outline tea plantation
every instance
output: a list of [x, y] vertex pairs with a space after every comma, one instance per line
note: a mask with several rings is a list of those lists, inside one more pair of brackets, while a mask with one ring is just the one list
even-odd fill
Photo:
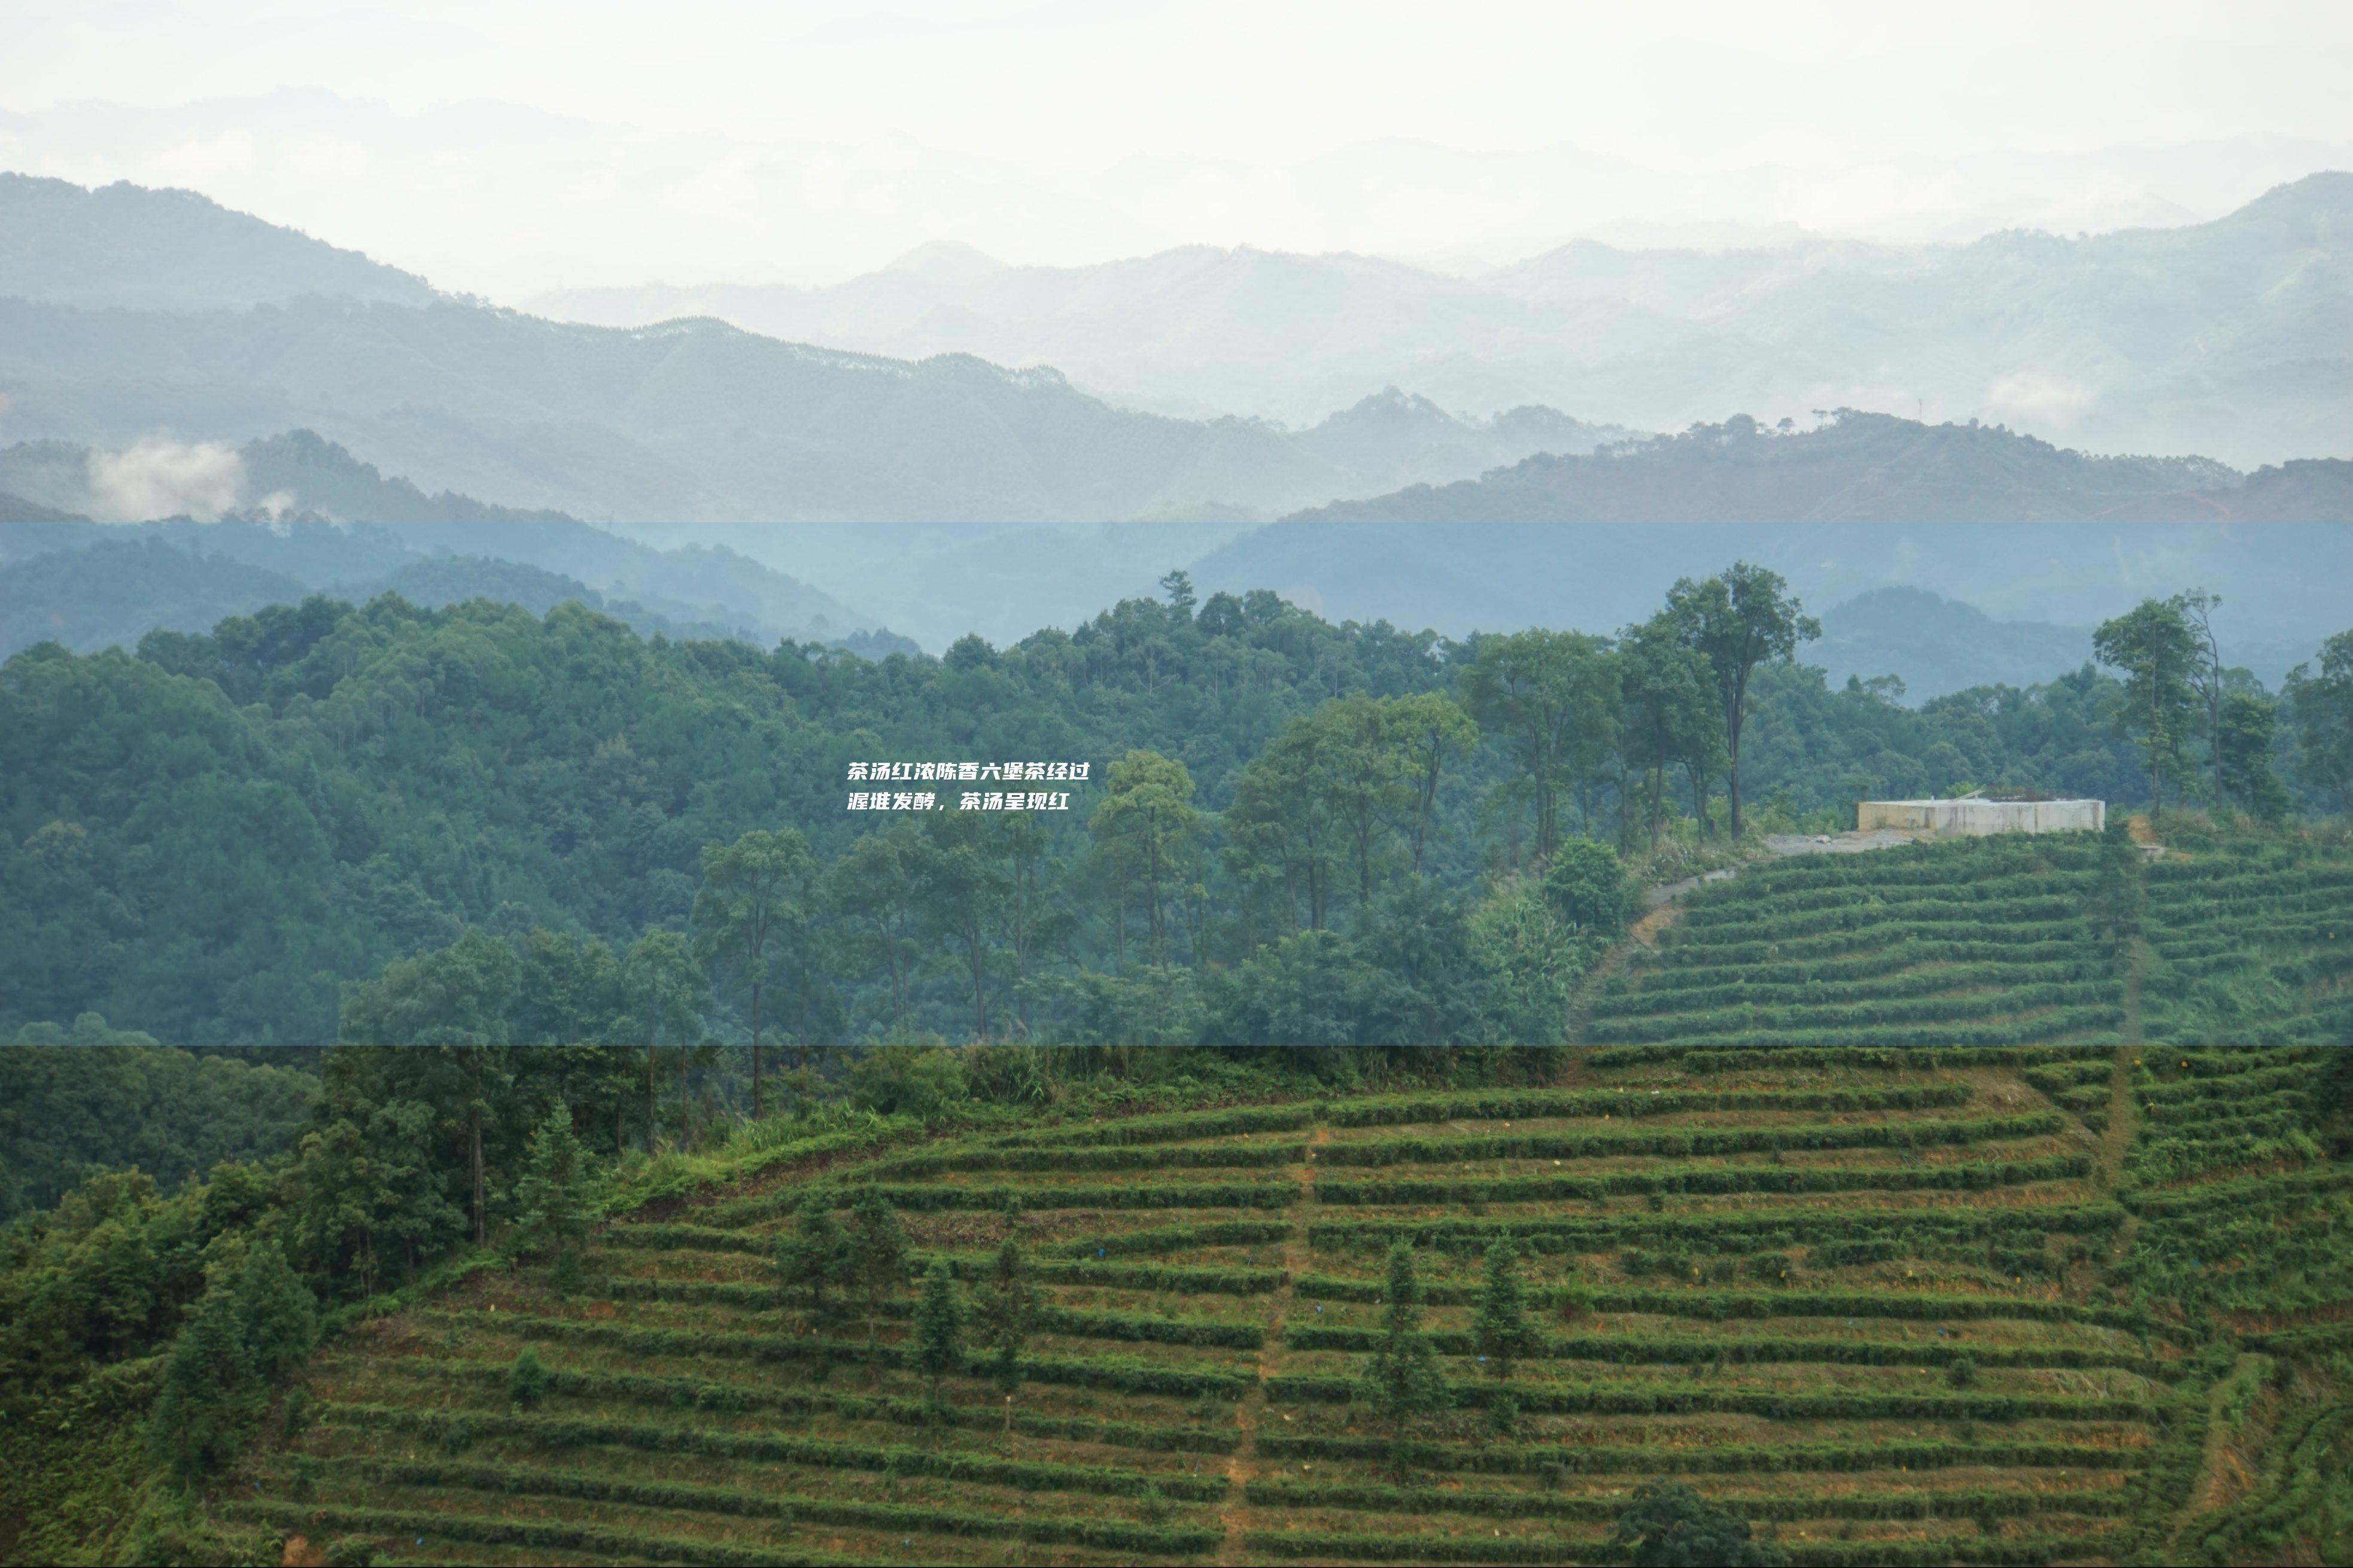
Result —
[[[2327, 1153], [2353, 968], [2353, 864], [2313, 849], [2223, 846], [2149, 863], [2115, 841], [2004, 840], [1768, 863], [1697, 892], [1596, 983], [1549, 1082], [1247, 1106], [958, 1136], [809, 1168], [599, 1230], [575, 1278], [495, 1272], [335, 1341], [311, 1363], [283, 1434], [217, 1493], [220, 1515], [285, 1532], [290, 1562], [364, 1550], [417, 1562], [1589, 1563], [1645, 1482], [1683, 1479], [1800, 1563], [2353, 1561], [2353, 1162]], [[885, 1205], [907, 1238], [903, 1279], [788, 1265], [871, 1232]], [[1036, 1299], [1009, 1372], [985, 1332], [1023, 1299], [997, 1278], [1008, 1237]], [[1403, 1243], [1421, 1316], [1397, 1321], [1389, 1274]], [[1516, 1268], [1526, 1312], [1516, 1327], [1488, 1276]]]

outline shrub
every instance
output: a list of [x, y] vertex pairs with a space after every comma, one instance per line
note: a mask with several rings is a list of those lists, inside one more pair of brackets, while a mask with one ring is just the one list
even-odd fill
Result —
[[507, 1390], [510, 1402], [517, 1409], [534, 1410], [545, 1396], [549, 1383], [549, 1373], [533, 1347], [526, 1345], [517, 1354], [508, 1371]]
[[1753, 1540], [1748, 1521], [1704, 1500], [1684, 1482], [1652, 1482], [1639, 1489], [1615, 1521], [1607, 1545], [1625, 1562], [1659, 1568], [1684, 1568], [1688, 1565], [1716, 1564], [1724, 1568], [1784, 1568], [1789, 1558], [1777, 1547]]

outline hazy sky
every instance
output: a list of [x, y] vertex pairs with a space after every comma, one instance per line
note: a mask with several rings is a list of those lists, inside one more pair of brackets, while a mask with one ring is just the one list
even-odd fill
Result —
[[1506, 259], [1582, 232], [1693, 236], [1714, 223], [1923, 239], [2019, 221], [2071, 228], [2204, 217], [2353, 148], [2353, 8], [2340, 0], [1762, 4], [1068, 4], [838, 5], [398, 0], [375, 5], [0, 2], [0, 164], [94, 182], [178, 183], [462, 287], [510, 298], [571, 282], [838, 279], [930, 238], [961, 239], [1019, 261], [1082, 262], [1186, 241], [1365, 250], [1472, 264]]

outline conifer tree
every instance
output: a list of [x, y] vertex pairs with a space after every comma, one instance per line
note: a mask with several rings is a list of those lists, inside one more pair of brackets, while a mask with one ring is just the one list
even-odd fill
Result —
[[990, 1273], [976, 1292], [976, 1318], [981, 1343], [993, 1354], [992, 1371], [1001, 1390], [1009, 1395], [1017, 1390], [1022, 1379], [1020, 1362], [1039, 1307], [1039, 1292], [1030, 1279], [1018, 1240], [1009, 1236], [1001, 1244]]
[[517, 1408], [526, 1410], [535, 1408], [544, 1397], [550, 1382], [548, 1371], [533, 1346], [525, 1345], [518, 1353], [509, 1369], [508, 1390], [511, 1403]]
[[850, 1263], [851, 1240], [834, 1217], [829, 1202], [822, 1195], [813, 1195], [804, 1204], [794, 1229], [777, 1247], [776, 1267], [785, 1289], [804, 1294], [811, 1325], [824, 1321], [831, 1310], [828, 1291], [846, 1283]]
[[1538, 1338], [1527, 1316], [1518, 1249], [1507, 1235], [1497, 1239], [1485, 1253], [1481, 1297], [1472, 1326], [1477, 1352], [1486, 1360], [1489, 1372], [1497, 1378], [1509, 1379], [1514, 1360], [1535, 1352]]
[[1388, 1254], [1382, 1337], [1372, 1356], [1361, 1394], [1378, 1419], [1389, 1427], [1400, 1477], [1404, 1470], [1411, 1426], [1449, 1407], [1451, 1396], [1426, 1333], [1422, 1331], [1422, 1296], [1411, 1246], [1399, 1242]]
[[935, 1258], [928, 1269], [915, 1315], [918, 1366], [929, 1382], [931, 1402], [935, 1405], [940, 1403], [942, 1380], [963, 1366], [964, 1314], [955, 1293], [952, 1275], [946, 1258]]
[[909, 1274], [907, 1237], [896, 1213], [877, 1188], [867, 1187], [852, 1211], [849, 1275], [865, 1302], [870, 1345], [875, 1342], [883, 1305], [905, 1284]]
[[523, 1175], [514, 1190], [519, 1211], [517, 1227], [525, 1247], [552, 1250], [558, 1262], [585, 1240], [596, 1218], [597, 1186], [594, 1166], [586, 1150], [573, 1130], [571, 1110], [559, 1100], [532, 1134]]

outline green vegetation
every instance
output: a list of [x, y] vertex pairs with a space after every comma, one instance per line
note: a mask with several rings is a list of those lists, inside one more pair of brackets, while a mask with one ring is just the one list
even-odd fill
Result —
[[[1999, 910], [2091, 899], [2110, 859], [2100, 842], [2001, 840], [1763, 864], [1704, 891], [1593, 997], [1589, 1022], [1687, 1017], [1717, 1038], [1731, 959], [1787, 915], [1842, 908], [1850, 944], [1796, 978], [1823, 1045], [1583, 1045], [1490, 1064], [1531, 1082], [1455, 1088], [1401, 1079], [1366, 1094], [1278, 1068], [1123, 1116], [1078, 1052], [1050, 1060], [1055, 1099], [1032, 1110], [974, 1101], [902, 1140], [776, 1163], [592, 1228], [569, 1288], [529, 1205], [493, 1205], [503, 1260], [387, 1302], [270, 1384], [268, 1347], [308, 1342], [300, 1314], [276, 1311], [310, 1255], [228, 1237], [154, 1369], [158, 1447], [127, 1459], [188, 1479], [145, 1507], [212, 1556], [276, 1552], [289, 1532], [438, 1562], [499, 1550], [515, 1559], [993, 1561], [1015, 1543], [1060, 1558], [1259, 1561], [1991, 1563], [2321, 1559], [2344, 1539], [2353, 1370], [2343, 1324], [2353, 1191], [2332, 1097], [2353, 859], [2317, 838], [2200, 841], [2128, 872], [2147, 891], [2141, 930], [2126, 942], [2062, 921], [2013, 963], [2116, 987], [2120, 1015], [2029, 1045], [1915, 1047], [1836, 1013], [1891, 986], [1907, 1002], [2000, 994], [2000, 1026], [2072, 1010], [2039, 981], [2004, 987], [1999, 954], [1949, 962], [1915, 939], [1960, 900]], [[457, 1058], [435, 1079], [455, 1141], [434, 1159], [458, 1230], [473, 1079]], [[554, 1183], [562, 1120], [543, 1108], [519, 1132], [518, 1182]], [[544, 1065], [491, 1102], [556, 1104]], [[1134, 1055], [1126, 1073], [1179, 1073], [1216, 1058]], [[1750, 1036], [1788, 1029], [1769, 990]], [[133, 1190], [109, 1176], [72, 1201]]]
[[[2145, 723], [2089, 673], [2070, 690], [2146, 741], [2167, 852], [2149, 859], [2121, 818], [2106, 839], [2008, 839], [1783, 860], [1718, 844], [1741, 725], [1755, 823], [1799, 824], [1771, 756], [1811, 699], [1768, 625], [1723, 657], [1699, 628], [1746, 614], [1731, 580], [1679, 586], [1667, 612], [1619, 642], [1533, 635], [1446, 648], [1251, 600], [1124, 606], [1082, 637], [922, 663], [638, 641], [591, 617], [311, 605], [138, 660], [24, 655], [0, 679], [0, 715], [72, 743], [10, 752], [0, 956], [26, 996], [121, 999], [210, 1055], [79, 1022], [21, 1026], [0, 1124], [16, 1218], [0, 1232], [0, 1523], [14, 1554], [47, 1560], [274, 1558], [289, 1531], [343, 1555], [992, 1561], [1004, 1556], [1591, 1562], [1684, 1540], [1820, 1563], [2248, 1557], [2343, 1538], [2353, 1152], [2353, 863], [2337, 831], [2279, 824], [2228, 674], [2191, 657]], [[775, 826], [792, 767], [923, 749], [1070, 747], [1131, 723], [1164, 681], [1204, 728], [1118, 752], [1082, 812], [871, 824], [813, 805], [806, 832]], [[1634, 858], [1657, 872], [1740, 861], [1629, 940]], [[2279, 714], [2268, 744], [2329, 745], [2326, 666]], [[166, 866], [185, 904], [222, 911], [204, 941], [122, 879]], [[344, 1043], [315, 1049], [268, 1043], [324, 1005]], [[1822, 694], [1846, 724], [1941, 722]], [[1749, 610], [1796, 637], [1802, 617], [1759, 578]], [[563, 726], [574, 766], [517, 766]], [[290, 886], [335, 896], [238, 924]], [[1703, 808], [1679, 826], [1662, 783], [1673, 769]], [[2211, 602], [2136, 612], [2192, 631]]]
[[[2109, 644], [2123, 680], [2085, 669], [2033, 689], [1978, 689], [1905, 710], [1861, 684], [1835, 693], [1797, 661], [1814, 628], [1773, 574], [1744, 564], [1672, 587], [1660, 614], [1614, 637], [1535, 631], [1449, 642], [1382, 625], [1331, 626], [1266, 593], [1126, 601], [1084, 626], [997, 649], [967, 638], [943, 659], [865, 659], [820, 645], [652, 640], [574, 603], [536, 616], [480, 599], [428, 610], [387, 595], [358, 608], [322, 597], [141, 642], [138, 658], [31, 647], [6, 662], [0, 696], [0, 1029], [35, 1029], [92, 1014], [181, 1047], [405, 1043], [459, 1028], [509, 1046], [630, 1043], [644, 1049], [639, 1102], [595, 1125], [657, 1148], [733, 1102], [740, 1078], [765, 1111], [772, 1066], [789, 1103], [839, 1044], [1013, 1038], [1115, 1050], [1166, 1044], [1417, 1047], [1545, 1044], [1625, 909], [1600, 845], [1664, 873], [1715, 864], [1742, 831], [1836, 828], [1857, 795], [2008, 784], [2136, 799], [2153, 789], [2272, 818], [2342, 795], [2344, 650], [2334, 643], [2278, 703], [2203, 656], [2182, 605], [2151, 603]], [[1066, 812], [846, 812], [852, 764], [1011, 757], [1083, 760], [1094, 770]], [[933, 1067], [878, 1077], [871, 1099], [888, 1112], [940, 1098]], [[460, 1011], [432, 1004], [461, 974]]]

